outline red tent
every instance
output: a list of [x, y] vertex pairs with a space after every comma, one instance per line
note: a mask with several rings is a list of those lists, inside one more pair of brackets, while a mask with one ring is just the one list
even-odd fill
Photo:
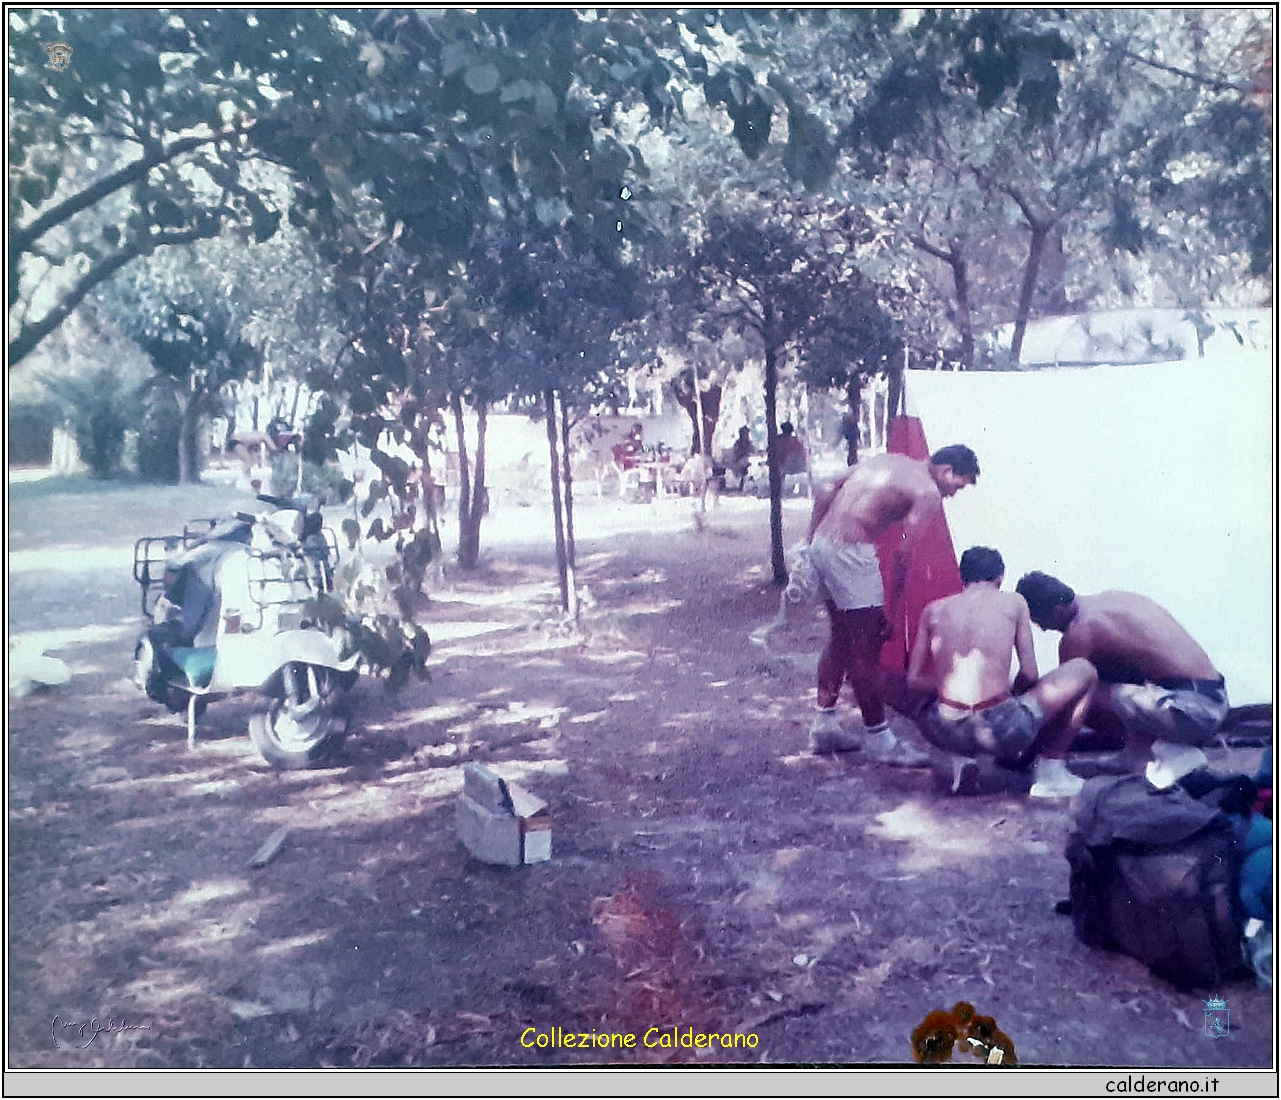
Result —
[[[962, 588], [956, 554], [945, 515], [924, 532], [910, 565], [899, 619], [891, 624], [893, 633], [881, 652], [881, 664], [884, 668], [901, 672], [906, 670], [908, 658], [922, 611], [930, 601], [959, 592]], [[887, 451], [926, 461], [930, 454], [921, 420], [912, 414], [891, 418], [888, 426]], [[896, 543], [902, 539], [902, 524], [895, 524], [876, 542], [887, 594], [891, 585], [890, 565]]]

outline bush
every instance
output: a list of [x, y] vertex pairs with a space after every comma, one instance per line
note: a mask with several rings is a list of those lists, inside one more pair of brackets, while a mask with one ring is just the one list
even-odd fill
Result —
[[[353, 483], [344, 477], [341, 468], [335, 463], [320, 464], [303, 461], [301, 492], [316, 497], [321, 506], [345, 503], [350, 499], [354, 488]], [[274, 455], [271, 461], [271, 493], [276, 496], [293, 497], [298, 485], [299, 457], [295, 452]]]
[[160, 391], [153, 391], [146, 403], [139, 428], [137, 451], [138, 474], [143, 480], [168, 484], [177, 484], [179, 480], [179, 467], [178, 450], [181, 431], [181, 415], [173, 395]]
[[70, 423], [82, 458], [95, 478], [107, 478], [119, 474], [124, 445], [124, 434], [131, 421], [131, 393], [121, 380], [119, 373], [109, 368], [102, 368], [87, 377], [44, 378], [44, 384]]

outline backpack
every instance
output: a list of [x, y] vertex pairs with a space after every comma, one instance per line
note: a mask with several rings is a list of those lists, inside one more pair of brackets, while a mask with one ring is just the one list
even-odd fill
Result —
[[1193, 798], [1180, 784], [1157, 790], [1141, 775], [1093, 778], [1082, 791], [1065, 854], [1070, 866], [1070, 905], [1076, 937], [1087, 945], [1124, 953], [1142, 961], [1158, 976], [1184, 988], [1214, 987], [1242, 966], [1241, 941], [1243, 921], [1237, 886], [1245, 846], [1237, 820], [1216, 806]]

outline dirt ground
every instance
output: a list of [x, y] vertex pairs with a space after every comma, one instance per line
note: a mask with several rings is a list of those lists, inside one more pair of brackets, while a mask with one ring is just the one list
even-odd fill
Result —
[[[140, 617], [129, 567], [131, 540], [242, 500], [229, 489], [77, 488], [55, 482], [10, 487], [9, 637], [33, 635], [72, 667], [70, 685], [9, 702], [8, 781], [9, 1066], [18, 1067], [237, 1067], [480, 1066], [658, 1062], [901, 1063], [910, 1060], [910, 1033], [928, 1011], [966, 998], [1011, 1036], [1023, 1065], [1269, 1067], [1273, 1045], [1272, 1000], [1244, 978], [1215, 991], [1229, 1002], [1231, 1035], [1215, 1042], [1203, 1034], [1203, 997], [1167, 986], [1134, 960], [1085, 948], [1053, 905], [1067, 894], [1067, 806], [1010, 796], [939, 798], [927, 773], [808, 753], [806, 734], [822, 621], [801, 626], [769, 654], [746, 639], [771, 614], [765, 502], [728, 501], [698, 533], [682, 500], [624, 507], [631, 533], [606, 537], [608, 502], [581, 501], [580, 579], [593, 597], [577, 640], [558, 623], [548, 517], [535, 507], [487, 521], [517, 533], [486, 553], [482, 571], [440, 579], [425, 617], [435, 639], [431, 679], [390, 696], [369, 680], [357, 687], [356, 723], [337, 767], [301, 773], [276, 773], [257, 758], [244, 731], [253, 700], [232, 698], [210, 706], [189, 754], [182, 720], [145, 698], [127, 678]], [[487, 762], [552, 803], [554, 858], [516, 870], [480, 865], [456, 839], [454, 805], [464, 760]], [[757, 1045], [728, 1053], [639, 1047], [645, 1030], [754, 1033]], [[521, 1046], [527, 1029], [636, 1033], [636, 1050], [582, 1051]], [[281, 825], [291, 833], [266, 867], [248, 870], [249, 857]], [[1254, 771], [1262, 749], [1214, 752], [1216, 768]], [[787, 509], [789, 536], [800, 533], [804, 502]]]

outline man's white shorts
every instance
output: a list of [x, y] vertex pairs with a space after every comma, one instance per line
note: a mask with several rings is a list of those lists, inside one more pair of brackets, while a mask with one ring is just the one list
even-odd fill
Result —
[[880, 566], [875, 546], [867, 543], [848, 543], [823, 537], [815, 537], [811, 543], [811, 559], [818, 574], [821, 588], [820, 595], [831, 600], [839, 611], [884, 606], [884, 596]]

